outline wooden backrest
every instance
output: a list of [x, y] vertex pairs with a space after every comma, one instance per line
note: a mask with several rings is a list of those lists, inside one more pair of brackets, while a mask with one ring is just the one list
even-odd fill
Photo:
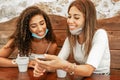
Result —
[[67, 34], [66, 30], [67, 32], [66, 28], [67, 30], [67, 23], [66, 18], [61, 16], [55, 15], [49, 15], [52, 25], [52, 28], [55, 34], [57, 42], [58, 47], [62, 47], [64, 41], [67, 35], [66, 32]]
[[103, 19], [98, 21], [98, 28], [100, 28], [100, 27], [105, 29], [106, 30], [107, 30], [109, 38], [110, 49], [111, 53], [111, 68], [120, 69], [120, 16], [116, 16], [116, 17], [109, 18], [107, 19]]
[[[104, 28], [108, 33], [110, 46], [111, 56], [111, 69], [120, 69], [120, 16], [115, 16], [117, 17], [114, 17], [106, 19], [98, 20], [98, 24], [97, 27], [100, 28]], [[58, 53], [60, 49], [63, 44], [64, 41], [67, 35], [66, 32], [67, 25], [66, 18], [61, 16], [55, 15], [49, 15], [53, 28], [54, 33], [55, 33], [58, 46], [59, 50], [58, 48]], [[6, 42], [7, 41], [6, 38], [14, 31], [15, 27], [15, 22], [17, 18], [15, 18], [11, 20], [3, 23], [0, 23], [0, 47], [2, 47]]]

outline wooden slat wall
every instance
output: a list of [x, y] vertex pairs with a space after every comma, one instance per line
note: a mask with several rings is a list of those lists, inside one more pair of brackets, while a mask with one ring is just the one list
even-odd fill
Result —
[[49, 15], [51, 22], [53, 27], [52, 27], [56, 37], [57, 43], [57, 44], [60, 48], [62, 46], [65, 39], [67, 35], [66, 33], [68, 32], [66, 32], [67, 26], [66, 18], [61, 16], [55, 15]]
[[109, 18], [107, 19], [103, 19], [98, 21], [98, 26], [96, 27], [101, 28], [105, 28], [103, 29], [107, 30], [109, 38], [110, 49], [111, 53], [111, 69], [120, 69], [120, 16], [116, 16], [116, 17]]

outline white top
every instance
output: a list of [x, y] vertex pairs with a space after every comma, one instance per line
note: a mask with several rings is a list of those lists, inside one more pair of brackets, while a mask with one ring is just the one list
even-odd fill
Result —
[[[106, 31], [102, 29], [99, 29], [95, 32], [92, 43], [92, 47], [88, 56], [89, 57], [84, 57], [84, 44], [82, 45], [78, 43], [78, 40], [75, 47], [73, 47], [73, 52], [74, 58], [78, 63], [83, 64], [89, 64], [96, 68], [94, 72], [92, 73], [110, 73], [110, 53], [109, 46], [108, 37]], [[68, 38], [67, 37], [62, 48], [58, 56], [63, 59], [67, 59], [69, 57], [70, 51], [70, 46]]]

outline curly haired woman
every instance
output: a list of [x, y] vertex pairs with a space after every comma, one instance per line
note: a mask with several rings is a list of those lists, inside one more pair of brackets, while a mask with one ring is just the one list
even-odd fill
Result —
[[27, 8], [20, 14], [20, 15], [17, 22], [17, 27], [15, 31], [10, 37], [9, 41], [0, 49], [0, 67], [17, 67], [17, 64], [15, 64], [14, 65], [13, 60], [12, 60], [8, 58], [11, 53], [12, 55], [12, 52], [16, 49], [18, 50], [18, 54], [21, 56], [29, 56], [30, 58], [29, 67], [34, 67], [35, 63], [36, 63], [34, 59], [34, 58], [40, 54], [56, 54], [57, 46], [55, 38], [55, 34], [54, 36], [52, 28], [50, 21], [50, 20], [47, 14], [43, 11], [37, 7], [35, 6], [31, 6]]

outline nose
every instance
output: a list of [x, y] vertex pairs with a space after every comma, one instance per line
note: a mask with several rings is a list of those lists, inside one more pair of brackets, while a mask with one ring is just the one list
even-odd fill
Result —
[[68, 24], [70, 24], [74, 23], [74, 19], [72, 18], [68, 18], [67, 20]]
[[37, 30], [40, 31], [42, 31], [42, 28], [39, 24]]

